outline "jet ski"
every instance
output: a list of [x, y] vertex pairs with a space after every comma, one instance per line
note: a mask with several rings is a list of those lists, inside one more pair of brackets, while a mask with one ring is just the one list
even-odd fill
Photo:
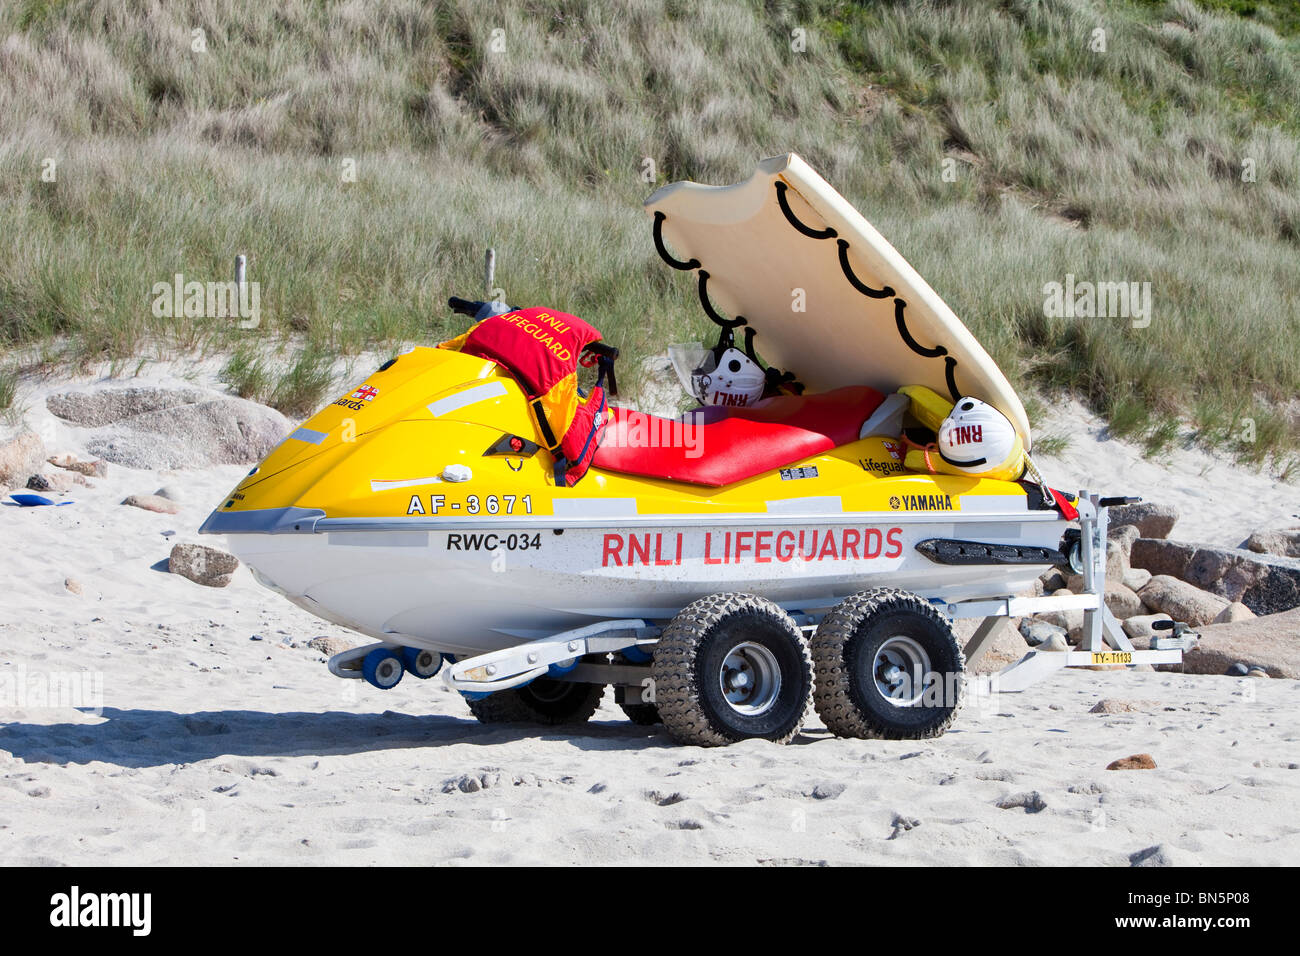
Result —
[[[607, 685], [633, 721], [664, 724], [680, 740], [709, 745], [752, 737], [786, 741], [799, 729], [811, 698], [830, 729], [849, 736], [926, 736], [942, 732], [956, 713], [965, 667], [948, 618], [962, 603], [1009, 599], [1070, 558], [1096, 576], [1105, 552], [1075, 521], [1090, 503], [1049, 489], [1032, 467], [1030, 426], [1015, 391], [972, 335], [905, 260], [821, 177], [793, 154], [763, 161], [749, 181], [727, 188], [675, 183], [649, 197], [650, 239], [668, 267], [691, 274], [704, 312], [722, 331], [717, 356], [763, 356], [764, 397], [740, 396], [673, 418], [614, 405], [616, 349], [585, 321], [557, 309], [450, 300], [474, 321], [464, 336], [400, 354], [301, 425], [225, 498], [199, 530], [220, 536], [260, 583], [317, 616], [370, 637], [375, 643], [336, 655], [329, 670], [383, 688], [442, 672], [480, 720], [574, 721], [590, 717]], [[1111, 639], [1100, 598], [1093, 598], [1097, 649]], [[1001, 444], [982, 442], [990, 420], [1002, 424]], [[710, 370], [721, 395], [731, 357]], [[963, 437], [981, 456], [949, 454]]]

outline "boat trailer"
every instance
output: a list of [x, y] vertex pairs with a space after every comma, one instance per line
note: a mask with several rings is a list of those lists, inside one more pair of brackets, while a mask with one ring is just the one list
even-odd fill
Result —
[[[991, 646], [999, 628], [1008, 625], [1008, 619], [1052, 611], [1084, 611], [1083, 638], [1077, 649], [1066, 651], [1032, 650], [999, 672], [974, 678], [981, 693], [1020, 692], [1060, 669], [1178, 664], [1197, 638], [1185, 625], [1168, 621], [1169, 634], [1155, 635], [1149, 649], [1137, 649], [1105, 603], [1108, 506], [1141, 500], [1134, 498], [1104, 498], [1083, 490], [1079, 496], [1079, 555], [1084, 586], [1082, 594], [1033, 597], [1010, 596], [957, 602], [932, 602], [950, 619], [979, 618], [983, 619], [963, 648], [967, 668], [978, 662]], [[414, 672], [424, 678], [441, 670], [446, 685], [472, 699], [525, 685], [543, 675], [556, 680], [614, 685], [620, 697], [639, 700], [650, 685], [650, 654], [663, 629], [641, 619], [617, 619], [602, 621], [495, 651], [453, 661], [450, 656]], [[377, 684], [365, 663], [373, 652], [386, 649], [396, 658], [415, 649], [382, 642], [347, 650], [329, 659], [329, 671], [340, 678], [365, 678], [381, 687], [385, 683], [382, 671]], [[795, 612], [790, 613], [799, 628], [814, 630], [824, 615]], [[606, 663], [591, 662], [592, 656], [604, 656]]]

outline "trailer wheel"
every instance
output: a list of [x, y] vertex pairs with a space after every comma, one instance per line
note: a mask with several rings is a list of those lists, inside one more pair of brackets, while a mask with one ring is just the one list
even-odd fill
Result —
[[786, 743], [801, 729], [812, 688], [812, 664], [808, 645], [796, 623], [775, 603], [752, 594], [724, 593], [702, 598], [683, 609], [663, 632], [655, 647], [651, 672], [654, 680], [656, 706], [666, 728], [680, 742], [716, 747], [752, 737]]
[[478, 699], [467, 699], [468, 706], [477, 720], [482, 723], [516, 722], [549, 725], [585, 723], [597, 710], [605, 691], [604, 685], [561, 681], [540, 677], [525, 686], [496, 692]]
[[940, 736], [954, 720], [965, 689], [965, 658], [949, 624], [930, 603], [915, 594], [897, 589], [881, 588], [853, 595], [834, 608], [822, 621], [811, 644], [818, 686], [814, 695], [815, 709], [830, 731], [841, 737], [902, 739], [916, 739]]

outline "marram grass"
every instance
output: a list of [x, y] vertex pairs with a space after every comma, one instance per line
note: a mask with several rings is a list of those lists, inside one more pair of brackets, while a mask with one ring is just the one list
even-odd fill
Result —
[[[511, 303], [543, 303], [585, 316], [632, 354], [711, 335], [686, 280], [657, 262], [641, 200], [669, 180], [738, 181], [764, 156], [796, 150], [863, 211], [952, 305], [1019, 386], [1078, 392], [1123, 432], [1161, 451], [1194, 427], [1198, 440], [1284, 470], [1300, 441], [1300, 109], [1300, 41], [1291, 4], [1030, 0], [887, 3], [639, 0], [475, 3], [368, 0], [258, 4], [203, 0], [144, 5], [97, 0], [18, 0], [0, 7], [0, 339], [6, 351], [79, 361], [215, 349], [228, 355], [234, 386], [294, 411], [319, 394], [325, 357], [436, 340], [464, 326], [443, 305], [448, 294], [480, 295], [483, 249], [497, 248], [499, 286]], [[245, 252], [262, 297], [256, 329], [225, 319], [154, 315], [155, 282], [229, 280], [234, 254]], [[1151, 321], [1047, 316], [1043, 287], [1069, 275], [1082, 281], [1151, 283]]]

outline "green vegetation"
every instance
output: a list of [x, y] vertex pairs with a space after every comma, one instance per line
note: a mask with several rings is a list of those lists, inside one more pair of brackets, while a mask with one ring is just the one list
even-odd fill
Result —
[[[443, 305], [448, 294], [479, 294], [483, 248], [498, 248], [498, 282], [509, 302], [549, 304], [588, 317], [630, 353], [708, 334], [688, 283], [658, 264], [640, 202], [654, 186], [677, 179], [736, 182], [763, 156], [796, 150], [864, 212], [963, 317], [1017, 385], [1078, 391], [1122, 432], [1160, 449], [1179, 439], [1178, 421], [1195, 426], [1199, 440], [1281, 468], [1300, 445], [1300, 269], [1300, 9], [1292, 3], [1017, 0], [859, 4], [838, 0], [589, 0], [242, 2], [189, 0], [147, 7], [101, 0], [17, 0], [0, 8], [0, 229], [10, 240], [0, 268], [0, 348], [77, 361], [204, 349], [233, 355], [226, 374], [241, 393], [308, 408], [331, 355], [441, 338], [464, 327]], [[261, 288], [261, 325], [152, 314], [155, 282], [227, 280], [240, 251]], [[1047, 318], [1042, 287], [1069, 274], [1086, 281], [1151, 282], [1153, 321]]]

